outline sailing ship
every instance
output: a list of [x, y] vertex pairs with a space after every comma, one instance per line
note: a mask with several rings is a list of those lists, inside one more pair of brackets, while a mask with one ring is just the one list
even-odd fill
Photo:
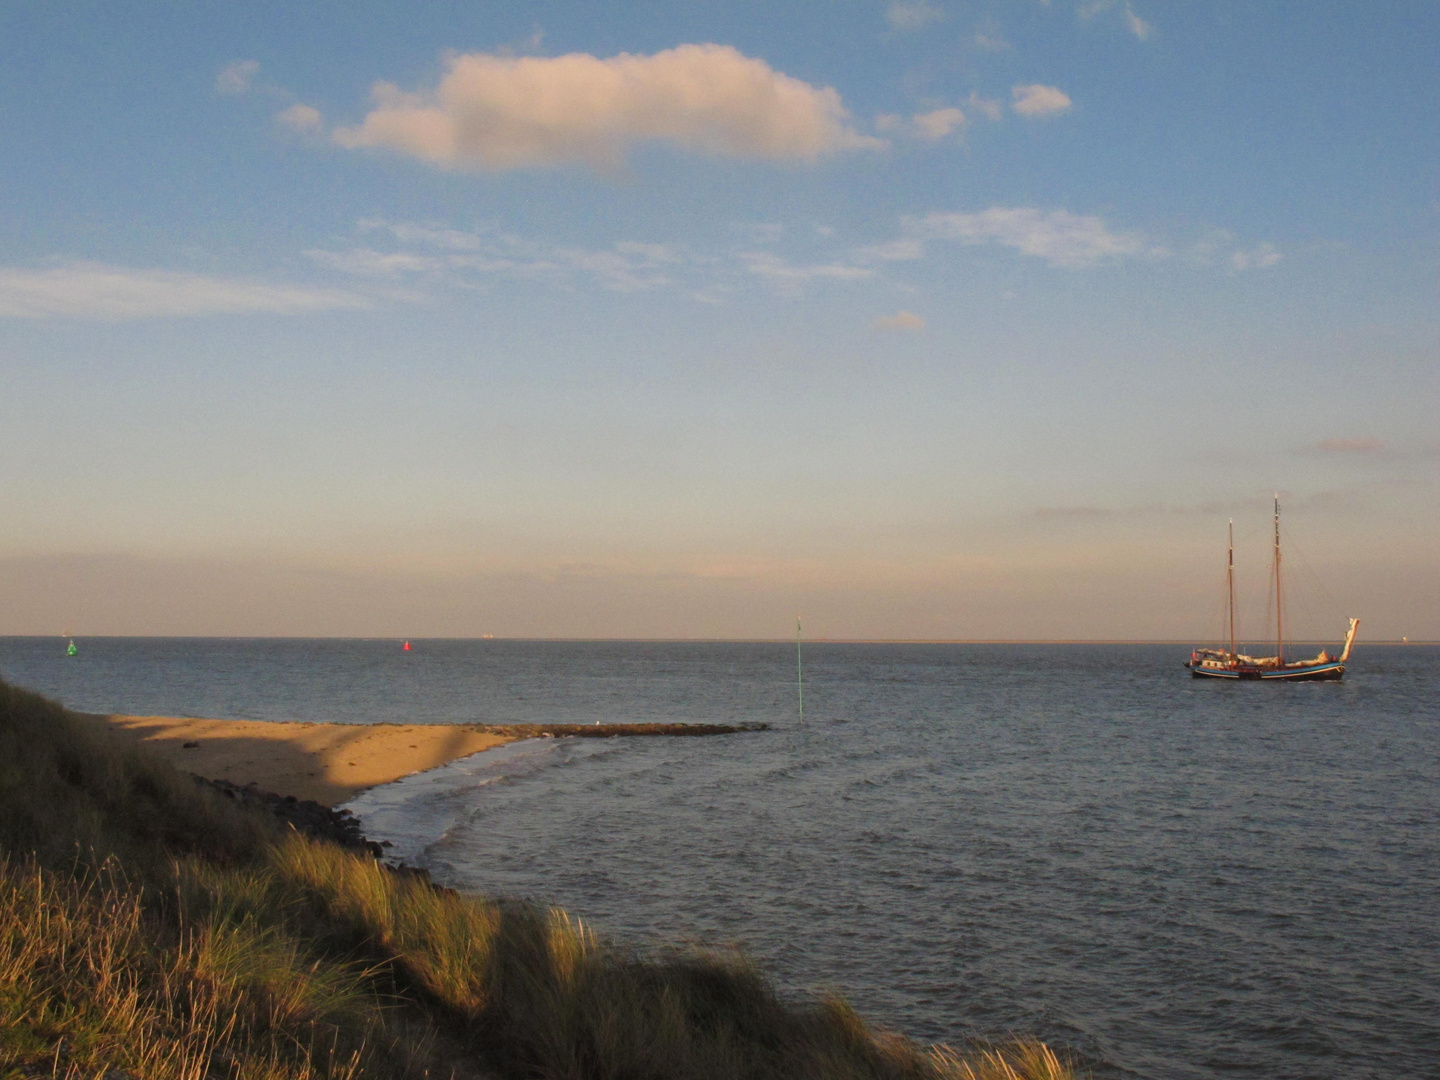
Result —
[[1258, 657], [1237, 653], [1235, 623], [1233, 518], [1230, 523], [1228, 568], [1227, 572], [1229, 649], [1197, 648], [1185, 664], [1194, 678], [1246, 679], [1304, 681], [1336, 681], [1342, 679], [1360, 620], [1351, 617], [1340, 656], [1332, 656], [1324, 649], [1313, 659], [1288, 660], [1285, 654], [1278, 494], [1274, 503], [1274, 571], [1276, 618], [1276, 652], [1274, 656]]

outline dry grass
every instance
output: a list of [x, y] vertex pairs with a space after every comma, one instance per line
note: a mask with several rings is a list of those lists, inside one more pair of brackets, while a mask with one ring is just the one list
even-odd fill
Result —
[[307, 961], [294, 946], [259, 928], [210, 923], [168, 928], [146, 910], [139, 893], [108, 869], [85, 881], [54, 873], [32, 862], [0, 859], [0, 1064], [48, 1064], [52, 1073], [80, 1076], [116, 1068], [150, 1080], [195, 1080], [216, 1074], [267, 1080], [271, 1078], [355, 1077], [374, 1055], [353, 1040], [358, 1033], [383, 1030], [378, 1001], [342, 969], [324, 970]]
[[1041, 1043], [963, 1051], [925, 1047], [867, 1025], [845, 1002], [789, 1003], [743, 957], [684, 952], [645, 957], [597, 937], [561, 911], [454, 895], [351, 854], [279, 829], [156, 762], [85, 735], [58, 706], [0, 683], [0, 1079], [14, 1066], [90, 1080], [112, 1067], [145, 1079], [495, 1076], [555, 1080], [741, 1080], [1068, 1080], [1074, 1074]]

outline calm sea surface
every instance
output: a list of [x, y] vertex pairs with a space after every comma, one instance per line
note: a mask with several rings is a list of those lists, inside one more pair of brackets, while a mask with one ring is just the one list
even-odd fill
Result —
[[80, 655], [67, 659], [57, 639], [0, 639], [0, 676], [88, 710], [233, 718], [419, 722], [768, 721], [776, 731], [705, 739], [539, 740], [519, 743], [365, 794], [353, 804], [371, 837], [392, 839], [398, 854], [460, 888], [553, 901], [608, 933], [640, 943], [680, 939], [746, 948], [787, 990], [840, 989], [869, 1017], [929, 1041], [1030, 1031], [1082, 1053], [1100, 1077], [1201, 1078], [1440, 1077], [1440, 648], [1360, 646], [1343, 684], [1237, 684], [1192, 680], [1179, 665], [1189, 650], [1175, 646], [807, 645], [804, 722], [797, 723], [794, 647], [774, 644], [417, 641], [407, 654], [396, 641], [79, 639]]

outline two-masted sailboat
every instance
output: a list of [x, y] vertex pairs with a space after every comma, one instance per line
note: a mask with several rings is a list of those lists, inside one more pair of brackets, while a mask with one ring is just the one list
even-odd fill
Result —
[[1229, 555], [1227, 572], [1229, 649], [1196, 648], [1185, 665], [1195, 678], [1310, 680], [1341, 680], [1351, 651], [1359, 620], [1351, 617], [1342, 652], [1334, 658], [1323, 649], [1314, 659], [1288, 661], [1285, 655], [1278, 495], [1274, 504], [1274, 576], [1276, 616], [1276, 655], [1268, 657], [1255, 657], [1238, 653], [1236, 648], [1235, 615], [1233, 518], [1230, 523]]

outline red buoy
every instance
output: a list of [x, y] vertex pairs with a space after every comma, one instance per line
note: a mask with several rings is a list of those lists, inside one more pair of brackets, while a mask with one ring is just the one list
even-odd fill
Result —
[[404, 651], [411, 651], [411, 646], [409, 641], [405, 641], [402, 647]]

